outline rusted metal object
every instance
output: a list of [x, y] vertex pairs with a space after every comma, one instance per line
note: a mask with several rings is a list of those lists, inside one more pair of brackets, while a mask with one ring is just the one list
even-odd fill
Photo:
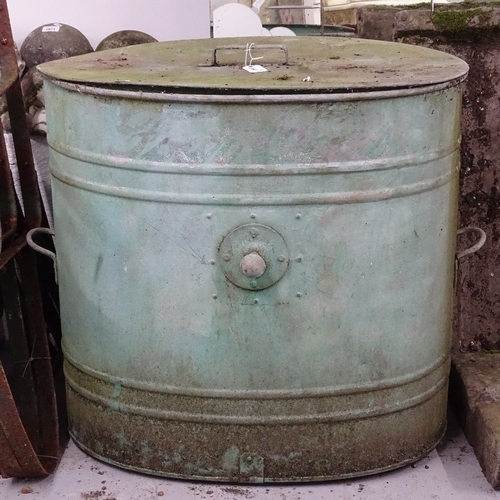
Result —
[[268, 71], [253, 75], [243, 69], [247, 40], [171, 42], [126, 48], [43, 65], [51, 154], [57, 259], [60, 284], [70, 431], [79, 446], [98, 458], [134, 470], [167, 476], [220, 481], [258, 482], [309, 481], [356, 476], [391, 469], [416, 460], [434, 447], [445, 431], [453, 283], [460, 138], [461, 83], [468, 65], [450, 55], [401, 44], [323, 37], [274, 39], [270, 37], [253, 41], [252, 54]]
[[31, 444], [25, 428], [22, 423], [17, 412], [16, 405], [11, 393], [9, 385], [2, 366], [0, 364], [0, 393], [2, 396], [0, 399], [1, 421], [0, 436], [0, 472], [3, 477], [17, 477], [46, 476], [47, 472], [38, 459], [36, 453]]
[[[0, 449], [0, 471], [4, 477], [18, 477], [45, 476], [54, 470], [58, 460], [59, 452], [58, 427], [51, 359], [45, 331], [45, 322], [41, 309], [41, 299], [37, 281], [37, 275], [34, 256], [29, 248], [25, 248], [15, 256], [19, 276], [12, 260], [1, 280], [3, 299], [9, 334], [10, 358], [13, 369], [9, 377], [10, 387], [6, 384], [7, 380], [3, 372], [0, 376], [1, 405], [0, 412], [0, 423], [5, 438]], [[10, 455], [9, 450], [13, 451], [19, 470], [14, 474], [9, 464], [4, 464], [4, 458]]]
[[[47, 327], [42, 301], [35, 255], [26, 244], [26, 231], [45, 222], [32, 155], [14, 48], [7, 10], [6, 0], [0, 0], [0, 95], [5, 95], [9, 113], [13, 140], [20, 180], [20, 187], [24, 209], [24, 214], [14, 188], [3, 132], [0, 125], [0, 214], [2, 242], [0, 249], [0, 314], [5, 316], [8, 333], [7, 347], [0, 354], [0, 450], [0, 474], [5, 477], [45, 476], [54, 470], [58, 461], [59, 449], [59, 435], [51, 356], [47, 339]], [[4, 369], [3, 360], [10, 369]]]
[[78, 55], [94, 52], [92, 46], [86, 37], [80, 31], [73, 27], [62, 23], [54, 23], [56, 24], [43, 25], [36, 28], [26, 37], [20, 49], [21, 55], [29, 70], [44, 62], [71, 57]]

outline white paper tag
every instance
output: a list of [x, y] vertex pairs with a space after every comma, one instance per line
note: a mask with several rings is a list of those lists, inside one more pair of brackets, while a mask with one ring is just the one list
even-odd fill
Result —
[[246, 65], [241, 68], [250, 73], [256, 73], [267, 72], [268, 70], [262, 66], [260, 65]]
[[51, 25], [49, 26], [45, 26], [42, 28], [42, 32], [59, 32], [60, 30], [60, 25]]

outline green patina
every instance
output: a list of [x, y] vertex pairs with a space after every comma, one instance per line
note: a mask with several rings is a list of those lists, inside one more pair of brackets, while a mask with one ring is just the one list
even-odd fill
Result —
[[404, 6], [404, 10], [415, 10], [424, 9], [428, 10], [430, 6], [430, 2], [420, 2], [422, 3], [413, 4], [406, 6]]
[[456, 34], [462, 34], [473, 32], [471, 31], [484, 33], [486, 31], [498, 30], [498, 25], [492, 24], [493, 9], [478, 7], [480, 8], [454, 9], [449, 9], [436, 11], [431, 16], [432, 21], [436, 28], [442, 31]]

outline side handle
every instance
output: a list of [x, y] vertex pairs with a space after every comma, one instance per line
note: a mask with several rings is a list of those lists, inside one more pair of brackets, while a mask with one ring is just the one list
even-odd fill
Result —
[[486, 241], [486, 233], [482, 229], [475, 227], [468, 227], [457, 230], [457, 235], [468, 233], [476, 233], [479, 237], [479, 241], [467, 249], [460, 252], [456, 255], [457, 260], [459, 260], [466, 256], [476, 252], [482, 248]]
[[[265, 56], [257, 57], [252, 57], [251, 51], [253, 50], [262, 52], [267, 50], [267, 58], [271, 57], [272, 52], [277, 52], [279, 51], [283, 59], [280, 64], [289, 65], [289, 59], [288, 50], [285, 45], [271, 44], [258, 44], [250, 43], [246, 45], [222, 45], [214, 48], [212, 54], [212, 60], [210, 66], [242, 65], [244, 59], [240, 56], [243, 51], [245, 64], [252, 64], [253, 60], [261, 59]], [[222, 62], [218, 57], [223, 51], [230, 52], [229, 59], [227, 62]], [[273, 62], [276, 64], [279, 62], [275, 61]]]
[[37, 234], [48, 234], [54, 237], [54, 230], [47, 228], [40, 227], [32, 229], [27, 233], [26, 238], [27, 244], [34, 250], [44, 255], [49, 257], [53, 260], [54, 264], [55, 280], [58, 284], [58, 279], [57, 262], [55, 253], [37, 244], [33, 240], [33, 236]]

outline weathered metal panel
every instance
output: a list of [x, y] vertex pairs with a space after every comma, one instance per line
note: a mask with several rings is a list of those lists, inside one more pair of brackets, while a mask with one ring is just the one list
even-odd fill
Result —
[[[445, 431], [460, 135], [460, 89], [442, 87], [353, 96], [233, 96], [230, 102], [223, 97], [137, 93], [46, 81], [46, 91], [57, 251], [71, 432], [78, 445], [99, 458], [135, 470], [176, 477], [247, 482], [317, 480], [373, 473], [412, 462], [433, 448]], [[238, 272], [237, 245], [277, 257], [267, 265], [287, 267], [270, 286], [252, 288], [251, 279], [260, 283], [257, 271], [244, 288], [229, 277]]]
[[[500, 11], [496, 5], [471, 5], [469, 9], [462, 9], [451, 6], [445, 10], [433, 12], [426, 8], [413, 10], [360, 8], [360, 24], [357, 28], [364, 31], [363, 36], [373, 39], [389, 39], [408, 44], [421, 45], [452, 54], [466, 61], [470, 66], [470, 75], [464, 89], [462, 131], [459, 219], [461, 226], [475, 225], [483, 228], [488, 236], [487, 241], [481, 252], [473, 257], [461, 261], [457, 273], [455, 309], [455, 336], [454, 347], [457, 352], [495, 351], [500, 349], [500, 275], [497, 271], [498, 265], [500, 230], [499, 205], [500, 132], [499, 109], [500, 83], [500, 46], [499, 27]], [[379, 37], [374, 27], [383, 25], [390, 28], [389, 37]], [[460, 246], [467, 244], [467, 239], [461, 237]], [[362, 26], [364, 19], [370, 21], [370, 26]]]

